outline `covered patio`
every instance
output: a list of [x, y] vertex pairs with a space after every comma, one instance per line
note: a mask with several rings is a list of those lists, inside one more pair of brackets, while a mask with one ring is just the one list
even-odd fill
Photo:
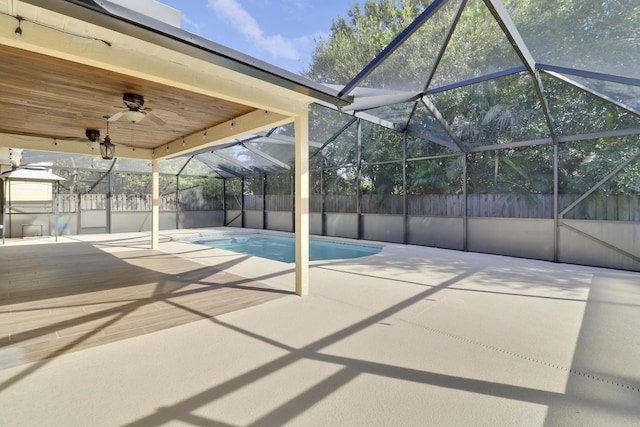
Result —
[[[303, 299], [293, 296], [294, 265], [207, 248], [178, 239], [226, 229], [172, 230], [159, 236], [159, 251], [142, 251], [149, 237], [147, 233], [62, 237], [56, 247], [62, 255], [78, 250], [101, 258], [90, 277], [82, 272], [81, 259], [61, 256], [41, 264], [37, 272], [25, 268], [18, 274], [4, 261], [0, 277], [4, 296], [29, 295], [14, 310], [3, 304], [3, 326], [33, 309], [35, 317], [43, 309], [76, 311], [71, 318], [57, 323], [59, 330], [68, 326], [65, 346], [54, 357], [20, 362], [20, 346], [55, 333], [34, 323], [15, 334], [4, 332], [0, 356], [4, 369], [0, 370], [1, 422], [6, 425], [97, 425], [519, 425], [633, 425], [640, 415], [637, 403], [640, 390], [639, 344], [635, 334], [639, 318], [638, 273], [388, 243], [379, 255], [353, 260], [311, 262], [310, 275], [316, 285], [313, 294]], [[138, 318], [151, 308], [169, 314], [177, 306], [189, 323], [131, 337]], [[93, 301], [79, 301], [83, 294], [55, 295], [54, 279], [64, 271], [75, 272], [75, 278], [105, 289]], [[3, 261], [20, 252], [39, 253], [52, 246], [52, 238], [33, 240], [11, 239], [0, 251]], [[239, 299], [230, 312], [209, 310], [221, 292]], [[98, 335], [109, 335], [120, 320], [122, 337], [91, 343]], [[128, 287], [112, 289], [116, 275], [128, 272]], [[50, 291], [28, 292], [35, 282], [48, 282]], [[198, 298], [182, 300], [189, 293]]]
[[126, 158], [150, 161], [152, 171], [152, 213], [150, 247], [157, 250], [159, 226], [159, 163], [164, 160], [202, 150], [288, 123], [294, 123], [295, 142], [296, 233], [298, 242], [296, 292], [301, 295], [308, 293], [308, 176], [309, 172], [308, 105], [319, 100], [338, 107], [348, 104], [348, 96], [339, 96], [337, 91], [267, 64], [148, 16], [115, 4], [71, 0], [14, 0], [0, 3], [0, 48], [2, 81], [0, 94], [0, 147], [100, 156], [104, 159]]

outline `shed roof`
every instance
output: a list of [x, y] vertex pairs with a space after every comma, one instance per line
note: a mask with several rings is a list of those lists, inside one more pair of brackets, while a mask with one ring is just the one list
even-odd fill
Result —
[[0, 179], [7, 181], [27, 181], [50, 182], [63, 181], [66, 179], [41, 168], [21, 168], [9, 171], [0, 174]]

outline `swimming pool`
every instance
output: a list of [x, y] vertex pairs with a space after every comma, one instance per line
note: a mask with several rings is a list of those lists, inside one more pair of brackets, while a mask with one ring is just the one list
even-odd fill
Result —
[[[241, 234], [223, 234], [208, 236], [194, 242], [213, 248], [217, 248], [292, 264], [295, 260], [295, 238], [291, 236], [286, 236], [256, 233], [243, 233]], [[378, 246], [347, 243], [341, 242], [316, 239], [310, 239], [310, 260], [351, 259], [376, 254], [380, 252], [382, 248]]]

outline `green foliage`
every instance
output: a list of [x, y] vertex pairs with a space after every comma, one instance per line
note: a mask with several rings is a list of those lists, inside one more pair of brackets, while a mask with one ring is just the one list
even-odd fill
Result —
[[292, 191], [292, 176], [288, 171], [287, 173], [275, 174], [267, 175], [267, 194], [272, 195], [290, 195]]
[[381, 51], [429, 5], [432, 1], [410, 0], [367, 0], [362, 8], [357, 2], [348, 13], [348, 18], [339, 17], [333, 20], [331, 32], [327, 40], [317, 40], [310, 68], [301, 73], [307, 77], [318, 82], [345, 85]]
[[[469, 150], [490, 146], [491, 150], [467, 154], [467, 185], [470, 193], [553, 194], [554, 157], [552, 145], [534, 145], [522, 148], [494, 149], [500, 145], [551, 138], [550, 124], [558, 137], [639, 128], [640, 120], [636, 115], [550, 77], [542, 76], [542, 88], [551, 116], [551, 124], [546, 120], [534, 80], [528, 71], [428, 95], [461, 145]], [[636, 36], [640, 13], [640, 4], [633, 0], [576, 1], [568, 0], [505, 0], [504, 4], [534, 57], [541, 62], [628, 76], [640, 67], [640, 38]], [[357, 3], [346, 16], [334, 19], [330, 36], [317, 42], [311, 65], [304, 75], [319, 82], [341, 84], [349, 82], [399, 33], [430, 5], [431, 1], [367, 0], [361, 8]], [[522, 65], [520, 58], [482, 0], [468, 0], [431, 83], [431, 89]], [[423, 90], [434, 65], [435, 59], [460, 2], [450, 0], [375, 70], [361, 84], [373, 88]], [[620, 163], [640, 149], [637, 135], [560, 144], [559, 188], [561, 193], [582, 193], [597, 183]], [[402, 135], [372, 124], [363, 124], [362, 129], [362, 158], [361, 183], [363, 192], [380, 196], [398, 194], [402, 188], [398, 179], [401, 163], [389, 164], [402, 158]], [[462, 156], [410, 162], [407, 166], [409, 194], [456, 194], [462, 191]], [[357, 128], [353, 126], [323, 150], [330, 191], [356, 191], [352, 182], [357, 172]], [[598, 191], [613, 194], [631, 194], [640, 191], [640, 167], [635, 160]], [[449, 138], [425, 110], [420, 108], [409, 128], [445, 141]], [[416, 138], [407, 144], [408, 158], [452, 154], [450, 149]], [[403, 116], [404, 106], [375, 111], [404, 130]], [[311, 120], [322, 129], [337, 119], [319, 115]], [[611, 88], [595, 81], [593, 85], [605, 94]]]
[[222, 179], [217, 178], [213, 177], [209, 177], [205, 178], [197, 178], [191, 179], [194, 181], [194, 185], [201, 188], [204, 196], [213, 199], [222, 199], [223, 189], [224, 184]]

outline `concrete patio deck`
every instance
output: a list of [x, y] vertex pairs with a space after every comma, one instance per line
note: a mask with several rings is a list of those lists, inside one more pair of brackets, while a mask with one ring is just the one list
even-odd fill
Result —
[[[381, 254], [359, 259], [311, 262], [310, 296], [301, 298], [290, 294], [243, 309], [151, 333], [0, 370], [0, 426], [284, 426], [611, 426], [638, 425], [640, 410], [640, 273], [612, 270], [430, 248], [385, 243]], [[175, 240], [180, 237], [216, 232], [220, 229], [162, 231], [160, 251], [191, 261], [194, 265], [210, 267], [285, 291], [294, 290], [293, 265], [210, 249]], [[58, 245], [81, 242], [106, 253], [142, 250], [150, 239], [147, 233], [61, 237]], [[9, 241], [0, 251], [0, 257], [20, 245], [53, 245], [50, 239]], [[0, 361], [10, 353], [11, 347], [0, 349]]]

